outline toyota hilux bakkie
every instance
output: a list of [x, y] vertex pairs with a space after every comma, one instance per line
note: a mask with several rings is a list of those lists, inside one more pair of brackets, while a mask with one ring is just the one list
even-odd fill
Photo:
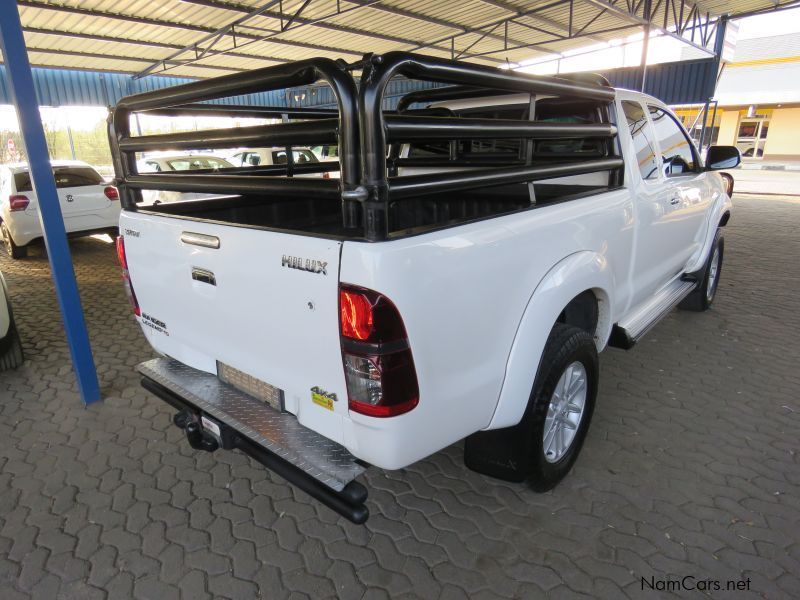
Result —
[[[349, 64], [320, 57], [122, 98], [108, 121], [122, 207], [118, 253], [132, 307], [158, 357], [139, 365], [145, 388], [177, 409], [174, 420], [197, 449], [238, 448], [356, 523], [367, 519], [367, 488], [357, 480], [366, 468], [401, 469], [463, 439], [466, 464], [473, 470], [545, 490], [557, 485], [575, 462], [588, 428], [598, 390], [598, 353], [608, 346], [629, 348], [676, 305], [702, 312], [714, 301], [725, 246], [720, 231], [730, 218], [732, 177], [714, 171], [736, 167], [740, 155], [734, 147], [711, 147], [704, 163], [677, 118], [661, 101], [640, 93], [613, 88], [599, 75], [543, 77], [395, 51]], [[248, 166], [208, 172], [136, 173], [137, 158], [142, 152], [259, 147], [306, 147], [337, 145], [338, 161]], [[211, 115], [264, 118], [263, 124], [225, 129], [131, 136], [130, 117], [139, 112], [172, 116]], [[336, 109], [206, 104], [210, 100], [319, 83], [329, 86]], [[213, 198], [149, 205], [141, 199], [141, 189], [216, 194]], [[396, 76], [435, 84], [404, 95], [394, 109], [384, 109], [387, 87]], [[299, 176], [338, 171], [339, 178]]]

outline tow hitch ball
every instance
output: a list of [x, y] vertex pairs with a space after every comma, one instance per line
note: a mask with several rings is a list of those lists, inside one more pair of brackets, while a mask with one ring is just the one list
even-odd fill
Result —
[[184, 430], [188, 441], [192, 448], [209, 452], [213, 452], [219, 448], [219, 442], [212, 434], [202, 429], [195, 414], [187, 410], [182, 410], [173, 417], [173, 423], [179, 428]]

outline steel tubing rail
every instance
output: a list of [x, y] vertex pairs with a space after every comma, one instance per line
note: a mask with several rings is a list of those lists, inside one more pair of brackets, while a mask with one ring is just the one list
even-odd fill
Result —
[[329, 179], [288, 178], [251, 175], [153, 175], [132, 175], [127, 178], [126, 185], [134, 189], [148, 189], [187, 192], [204, 192], [226, 194], [278, 194], [294, 197], [319, 197], [338, 199], [340, 195], [337, 180]]
[[336, 143], [337, 139], [338, 119], [321, 119], [319, 120], [256, 126], [183, 132], [166, 134], [130, 137], [119, 139], [119, 147], [121, 152], [140, 152], [160, 150], [179, 150], [205, 148], [261, 147], [294, 145], [305, 146], [317, 143]]
[[536, 181], [564, 176], [577, 175], [620, 168], [624, 165], [622, 158], [608, 158], [606, 159], [540, 166], [485, 169], [389, 178], [389, 192], [393, 200], [440, 192], [460, 190], [498, 185]]
[[428, 117], [384, 115], [385, 141], [390, 142], [431, 140], [476, 139], [504, 139], [525, 138], [548, 139], [566, 139], [592, 137], [610, 138], [617, 134], [617, 128], [610, 124], [590, 124], [556, 123], [499, 119]]
[[343, 63], [324, 58], [314, 58], [190, 83], [130, 96], [121, 99], [109, 117], [109, 136], [117, 179], [123, 193], [123, 201], [126, 208], [135, 208], [135, 197], [130, 197], [127, 189], [138, 189], [133, 184], [132, 174], [136, 173], [135, 154], [131, 151], [122, 149], [120, 143], [130, 136], [130, 115], [135, 112], [156, 110], [213, 100], [221, 98], [309, 84], [323, 79], [332, 89], [337, 100], [339, 120], [338, 133], [339, 154], [341, 165], [341, 193], [358, 188], [359, 178], [358, 125], [356, 111], [357, 92], [354, 80], [346, 70]]
[[[373, 56], [364, 62], [358, 101], [359, 127], [361, 139], [364, 229], [366, 238], [375, 242], [388, 237], [388, 209], [390, 186], [387, 179], [386, 122], [382, 109], [383, 96], [390, 80], [397, 75], [428, 81], [499, 90], [509, 93], [520, 92], [589, 99], [609, 103], [615, 98], [615, 91], [609, 87], [592, 83], [582, 83], [552, 77], [534, 76], [493, 68], [402, 52], [391, 52]], [[502, 169], [496, 171], [475, 173], [464, 180], [442, 175], [414, 177], [415, 183], [396, 180], [391, 188], [399, 195], [412, 188], [416, 194], [450, 188], [442, 182], [460, 181], [472, 185], [480, 182], [481, 174], [485, 179], [485, 185], [497, 178]]]

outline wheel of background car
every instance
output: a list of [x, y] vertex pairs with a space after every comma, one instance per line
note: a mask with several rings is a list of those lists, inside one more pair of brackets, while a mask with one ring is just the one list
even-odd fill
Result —
[[567, 475], [577, 458], [589, 427], [597, 393], [599, 370], [597, 351], [592, 335], [578, 327], [557, 323], [548, 338], [526, 412], [521, 424], [529, 443], [529, 485], [536, 491], [542, 492], [552, 489]]
[[697, 312], [701, 312], [709, 309], [715, 299], [721, 274], [724, 255], [724, 240], [719, 229], [718, 229], [708, 258], [705, 266], [704, 273], [701, 283], [678, 305], [681, 309], [693, 311]]
[[[9, 327], [4, 337], [0, 341], [0, 372], [16, 368], [22, 365], [24, 361], [24, 356], [20, 337], [18, 332], [9, 300], [6, 295], [5, 300], [8, 304], [8, 309], [10, 320]], [[0, 294], [5, 294], [4, 288], [0, 284]]]
[[18, 246], [14, 241], [5, 223], [1, 223], [0, 226], [0, 234], [2, 234], [3, 241], [7, 252], [10, 257], [14, 259], [19, 259], [27, 256], [27, 246]]

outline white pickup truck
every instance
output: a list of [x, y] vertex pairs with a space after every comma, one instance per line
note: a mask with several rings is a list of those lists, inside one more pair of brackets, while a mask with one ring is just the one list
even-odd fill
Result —
[[[610, 87], [599, 77], [546, 78], [404, 53], [390, 53], [351, 64], [313, 59], [124, 98], [110, 119], [109, 131], [123, 206], [118, 247], [126, 286], [142, 330], [159, 357], [138, 366], [146, 388], [178, 409], [175, 419], [194, 447], [207, 450], [239, 448], [356, 523], [367, 519], [366, 488], [355, 479], [369, 466], [398, 470], [465, 438], [465, 461], [471, 469], [545, 490], [559, 483], [577, 459], [595, 406], [599, 377], [598, 353], [609, 345], [628, 348], [676, 305], [699, 311], [709, 308], [717, 289], [725, 246], [720, 231], [730, 218], [732, 179], [712, 171], [740, 163], [735, 147], [711, 147], [705, 164], [674, 115], [656, 98]], [[313, 83], [319, 79], [332, 86], [339, 108], [277, 125], [142, 137], [130, 136], [131, 113], [192, 114], [194, 103], [243, 93]], [[339, 144], [339, 163], [319, 163], [341, 172], [341, 179], [294, 178], [274, 167], [169, 175], [135, 173], [137, 152], [257, 145]], [[452, 85], [410, 93], [394, 111], [383, 110], [383, 93], [389, 79], [398, 75]], [[148, 206], [141, 202], [141, 188], [230, 194], [225, 198]], [[362, 68], [359, 90], [350, 72]]]

